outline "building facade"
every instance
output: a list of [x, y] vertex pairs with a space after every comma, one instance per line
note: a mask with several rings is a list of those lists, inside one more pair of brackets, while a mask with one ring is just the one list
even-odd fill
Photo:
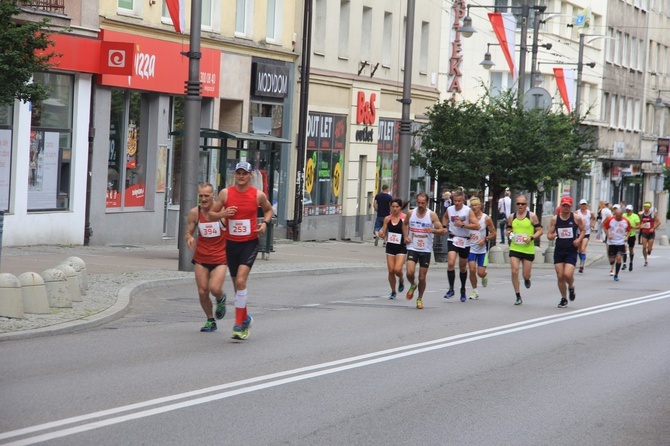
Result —
[[[372, 237], [374, 214], [373, 201], [382, 184], [387, 184], [391, 192], [397, 194], [399, 127], [404, 70], [404, 55], [406, 20], [406, 2], [346, 0], [336, 1], [314, 0], [313, 24], [306, 159], [304, 213], [300, 231], [300, 240], [347, 239], [368, 239]], [[422, 114], [440, 98], [437, 83], [442, 20], [446, 2], [417, 2], [415, 11], [411, 97], [411, 120], [420, 123]], [[430, 192], [430, 181], [414, 171], [410, 195], [420, 192]]]

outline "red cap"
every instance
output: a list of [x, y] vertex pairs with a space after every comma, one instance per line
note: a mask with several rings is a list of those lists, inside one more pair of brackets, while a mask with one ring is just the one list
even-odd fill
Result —
[[562, 205], [566, 204], [570, 206], [572, 206], [572, 198], [569, 196], [562, 196], [560, 204]]

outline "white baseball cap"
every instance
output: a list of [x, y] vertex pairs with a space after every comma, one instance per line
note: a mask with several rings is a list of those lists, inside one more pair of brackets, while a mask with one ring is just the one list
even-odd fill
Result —
[[612, 209], [619, 209], [620, 207], [620, 205], [618, 204], [614, 204], [612, 207]]
[[632, 211], [633, 210], [633, 206], [629, 204], [630, 205], [626, 205], [625, 209], [628, 210]]
[[579, 203], [580, 205], [583, 204], [588, 204], [588, 203], [585, 199], [581, 199]]

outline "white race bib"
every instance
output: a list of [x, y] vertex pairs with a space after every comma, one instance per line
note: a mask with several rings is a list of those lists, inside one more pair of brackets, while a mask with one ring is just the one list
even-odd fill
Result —
[[199, 232], [200, 236], [206, 238], [213, 238], [221, 236], [221, 226], [219, 220], [214, 222], [198, 222]]
[[425, 249], [427, 246], [427, 240], [423, 237], [415, 237], [413, 241], [414, 246], [418, 249]]
[[453, 245], [459, 248], [465, 248], [467, 244], [467, 239], [463, 237], [460, 237], [454, 236], [452, 240]]
[[479, 233], [477, 232], [473, 232], [471, 235], [470, 240], [473, 245], [478, 243], [480, 239]]
[[518, 234], [520, 235], [515, 235], [514, 239], [514, 243], [517, 244], [527, 244], [529, 243], [525, 240], [526, 236], [522, 234]]
[[229, 231], [230, 235], [237, 236], [245, 236], [251, 234], [251, 222], [248, 218], [244, 220], [229, 220]]
[[642, 223], [641, 227], [645, 229], [650, 229], [651, 227], [651, 222], [647, 221], [643, 223]]
[[574, 238], [573, 235], [573, 228], [571, 227], [568, 227], [564, 228], [559, 228], [558, 231], [558, 237], [562, 239], [569, 239]]
[[401, 244], [401, 238], [402, 238], [401, 234], [390, 232], [388, 235], [387, 239], [387, 243], [396, 244]]

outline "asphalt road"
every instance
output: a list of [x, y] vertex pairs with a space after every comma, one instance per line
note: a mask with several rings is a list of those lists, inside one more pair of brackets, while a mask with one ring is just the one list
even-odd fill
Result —
[[443, 268], [430, 271], [424, 311], [402, 297], [389, 301], [385, 271], [278, 278], [253, 277], [249, 285], [250, 311], [256, 320], [248, 341], [232, 341], [233, 307], [219, 325], [218, 333], [199, 333], [203, 320], [194, 287], [178, 286], [149, 290], [134, 298], [131, 311], [122, 319], [94, 329], [50, 337], [0, 343], [0, 444], [98, 445], [191, 445], [195, 444], [302, 445], [577, 445], [666, 445], [670, 443], [670, 406], [668, 373], [670, 369], [670, 288], [667, 276], [670, 250], [652, 257], [651, 266], [621, 273], [621, 282], [611, 281], [605, 261], [594, 265], [577, 278], [577, 300], [566, 309], [557, 309], [558, 297], [553, 270], [536, 270], [531, 290], [523, 290], [524, 305], [516, 307], [507, 269], [491, 269], [489, 288], [480, 288], [481, 300], [464, 302], [442, 299], [447, 283]]

